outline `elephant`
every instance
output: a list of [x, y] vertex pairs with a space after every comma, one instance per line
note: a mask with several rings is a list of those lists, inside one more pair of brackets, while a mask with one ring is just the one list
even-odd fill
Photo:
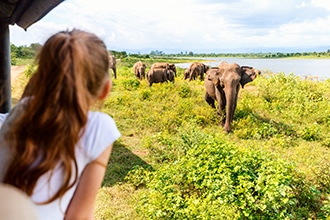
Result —
[[190, 73], [190, 67], [189, 67], [185, 69], [184, 72], [184, 78], [185, 80], [189, 77]]
[[146, 64], [145, 64], [141, 61], [137, 61], [139, 62], [136, 62], [133, 66], [135, 76], [140, 80], [144, 79], [145, 77]]
[[174, 64], [169, 64], [169, 69], [173, 71], [175, 78], [177, 75], [176, 65]]
[[147, 79], [150, 87], [154, 83], [160, 83], [167, 82], [169, 81], [174, 83], [175, 79], [175, 75], [173, 70], [169, 69], [161, 68], [157, 67], [153, 67], [152, 69], [151, 67], [147, 74]]
[[163, 68], [172, 70], [174, 72], [174, 76], [176, 77], [176, 73], [177, 73], [176, 69], [176, 65], [174, 64], [167, 63], [163, 62], [155, 62], [157, 63], [153, 63], [151, 67], [152, 68]]
[[112, 69], [112, 70], [114, 74], [114, 78], [116, 79], [116, 60], [115, 56], [111, 55], [109, 55], [109, 68]]
[[[189, 76], [189, 80], [189, 81], [194, 80], [199, 76], [200, 78], [200, 80], [204, 80], [204, 73], [206, 73], [209, 68], [210, 67], [202, 63], [198, 62], [195, 62], [191, 64], [189, 68], [190, 70]], [[188, 77], [186, 78], [184, 79], [187, 79]]]
[[216, 108], [215, 103], [215, 99], [218, 104], [218, 114], [221, 118], [221, 124], [224, 128], [225, 132], [229, 133], [231, 130], [231, 125], [236, 108], [239, 90], [240, 90], [240, 85], [243, 89], [246, 84], [254, 80], [261, 73], [260, 71], [248, 66], [240, 66], [236, 63], [232, 63], [230, 64], [224, 61], [218, 65], [220, 66], [214, 68], [210, 68], [207, 72], [206, 77], [204, 81], [206, 93], [204, 99], [212, 108]]

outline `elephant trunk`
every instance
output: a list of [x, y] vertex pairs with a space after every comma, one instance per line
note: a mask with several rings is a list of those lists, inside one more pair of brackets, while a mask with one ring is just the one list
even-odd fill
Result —
[[233, 86], [229, 91], [225, 92], [226, 96], [226, 119], [225, 123], [224, 128], [227, 133], [229, 133], [231, 129], [231, 124], [233, 120], [234, 114], [236, 108], [237, 100], [237, 95], [238, 93], [237, 88], [239, 85], [235, 86]]

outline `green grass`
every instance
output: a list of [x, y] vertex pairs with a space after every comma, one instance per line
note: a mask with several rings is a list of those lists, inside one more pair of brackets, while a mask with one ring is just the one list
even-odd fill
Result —
[[[137, 60], [125, 59], [118, 62], [117, 79], [113, 79], [113, 87], [110, 95], [101, 109], [114, 118], [123, 137], [115, 143], [104, 181], [97, 198], [95, 210], [95, 219], [210, 219], [215, 216], [227, 216], [227, 219], [266, 219], [270, 216], [274, 219], [327, 219], [330, 215], [330, 136], [330, 81], [305, 81], [293, 75], [278, 74], [261, 76], [241, 89], [231, 133], [227, 135], [219, 125], [219, 119], [216, 113], [204, 100], [204, 83], [198, 80], [190, 82], [183, 80], [183, 69], [178, 68], [178, 76], [173, 83], [155, 84], [150, 88], [145, 80], [140, 82], [135, 78], [132, 67]], [[19, 91], [25, 81], [20, 79], [13, 86], [13, 91]], [[19, 99], [19, 92], [13, 92], [13, 100]], [[155, 60], [145, 60], [149, 68]], [[268, 176], [263, 185], [257, 181]], [[169, 60], [175, 62], [180, 60]]]

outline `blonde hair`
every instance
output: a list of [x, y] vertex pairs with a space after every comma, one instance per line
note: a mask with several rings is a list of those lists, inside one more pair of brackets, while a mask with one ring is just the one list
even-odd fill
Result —
[[[60, 163], [64, 173], [64, 180], [59, 190], [48, 200], [43, 203], [49, 203], [64, 195], [77, 181], [77, 163], [75, 157], [76, 144], [83, 133], [87, 122], [88, 110], [96, 99], [108, 74], [109, 65], [108, 52], [103, 41], [94, 34], [75, 29], [69, 31], [62, 31], [55, 34], [47, 40], [37, 57], [38, 68], [29, 81], [21, 98], [29, 97], [23, 113], [17, 118], [5, 137], [6, 142], [14, 152], [14, 156], [5, 175], [4, 182], [16, 186], [31, 195], [39, 177], [52, 170]], [[35, 166], [31, 166], [32, 162], [41, 161]], [[74, 182], [70, 181], [73, 174]]]

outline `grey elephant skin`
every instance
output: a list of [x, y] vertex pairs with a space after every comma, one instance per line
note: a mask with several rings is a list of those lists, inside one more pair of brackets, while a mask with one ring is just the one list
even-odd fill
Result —
[[155, 62], [157, 63], [153, 63], [151, 67], [152, 68], [163, 68], [171, 70], [174, 72], [174, 76], [176, 77], [176, 73], [177, 73], [176, 69], [176, 65], [171, 63], [159, 62]]
[[111, 55], [109, 55], [109, 67], [113, 72], [115, 80], [117, 78], [116, 73], [117, 75], [116, 70], [116, 60], [115, 56]]
[[234, 113], [236, 109], [239, 91], [240, 87], [244, 88], [244, 85], [254, 80], [260, 73], [260, 71], [248, 66], [240, 66], [236, 63], [229, 64], [225, 60], [217, 67], [215, 67], [208, 70], [204, 81], [205, 87], [205, 100], [211, 107], [216, 108], [215, 101], [217, 101], [218, 106], [217, 110], [219, 115], [221, 119], [221, 124], [224, 128], [224, 129], [228, 134], [231, 130], [231, 124], [233, 120]]
[[145, 64], [141, 61], [137, 61], [139, 62], [136, 62], [133, 66], [135, 76], [140, 80], [144, 79], [145, 77], [146, 64]]
[[156, 67], [153, 67], [148, 71], [147, 75], [147, 79], [150, 87], [154, 83], [160, 83], [167, 82], [169, 81], [174, 83], [175, 79], [175, 74], [173, 70], [169, 69]]
[[183, 75], [185, 80], [189, 78], [190, 72], [190, 67], [189, 67], [184, 70], [184, 74]]
[[197, 62], [195, 62], [191, 64], [190, 67], [185, 70], [184, 75], [184, 79], [190, 78], [189, 79], [189, 81], [194, 80], [199, 77], [201, 79], [199, 80], [204, 80], [204, 75], [207, 71], [209, 68], [209, 66], [208, 66], [203, 63]]

